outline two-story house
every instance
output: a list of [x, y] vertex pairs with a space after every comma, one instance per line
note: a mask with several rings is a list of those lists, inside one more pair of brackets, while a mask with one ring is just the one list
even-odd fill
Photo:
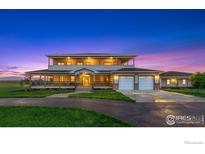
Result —
[[159, 89], [160, 85], [160, 75], [159, 77], [161, 71], [148, 69], [138, 68], [135, 67], [135, 61], [136, 55], [124, 54], [117, 54], [95, 53], [83, 53], [81, 54], [78, 53], [74, 54], [52, 54], [46, 55], [48, 58], [48, 69], [27, 72], [28, 77], [29, 75], [30, 80], [38, 78], [41, 80], [33, 80], [31, 88], [67, 88], [88, 87], [96, 89], [102, 89], [111, 88], [115, 90], [155, 90]]

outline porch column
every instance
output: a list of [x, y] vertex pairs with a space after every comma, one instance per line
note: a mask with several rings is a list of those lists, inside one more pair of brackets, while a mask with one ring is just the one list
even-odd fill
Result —
[[33, 75], [29, 74], [29, 90], [31, 87], [31, 83], [32, 85], [31, 79], [32, 81], [32, 76]]
[[48, 57], [48, 66], [50, 66], [50, 57]]
[[46, 87], [46, 75], [44, 75], [44, 87]]
[[95, 84], [95, 74], [93, 74], [93, 87]]
[[135, 66], [135, 56], [133, 59], [133, 66]]
[[59, 89], [60, 87], [60, 75], [58, 75], [58, 79]]

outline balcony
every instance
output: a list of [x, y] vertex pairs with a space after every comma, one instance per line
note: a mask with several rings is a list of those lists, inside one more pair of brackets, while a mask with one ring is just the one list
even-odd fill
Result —
[[83, 68], [90, 69], [94, 71], [101, 70], [115, 70], [123, 68], [132, 68], [135, 66], [133, 65], [91, 65], [93, 66], [89, 65], [90, 66], [86, 65], [77, 66], [69, 65], [65, 65], [61, 66], [55, 65], [50, 66], [52, 65], [48, 66], [48, 69], [51, 70], [74, 70], [72, 71], [78, 70]]

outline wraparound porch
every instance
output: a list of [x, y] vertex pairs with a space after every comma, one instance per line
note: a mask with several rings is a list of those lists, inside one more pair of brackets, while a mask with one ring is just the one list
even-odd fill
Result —
[[90, 87], [96, 89], [111, 89], [113, 85], [112, 75], [99, 75], [87, 73], [81, 73], [76, 75], [60, 74], [42, 74], [36, 75], [38, 74], [33, 75], [31, 74], [29, 78], [30, 80], [30, 88], [35, 89], [46, 89], [44, 88], [51, 89], [55, 89], [59, 88], [64, 89], [75, 89], [78, 87]]

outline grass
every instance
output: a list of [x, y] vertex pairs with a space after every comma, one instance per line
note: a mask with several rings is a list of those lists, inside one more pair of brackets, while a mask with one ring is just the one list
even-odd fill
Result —
[[40, 98], [48, 96], [53, 94], [62, 93], [67, 93], [72, 91], [70, 90], [64, 89], [60, 89], [56, 90], [52, 89], [31, 90], [27, 90], [27, 87], [23, 87], [18, 83], [20, 82], [0, 82], [0, 98]]
[[93, 92], [89, 93], [74, 93], [69, 95], [69, 97], [84, 98], [90, 98], [103, 99], [118, 100], [133, 102], [133, 100], [119, 92], [118, 92], [111, 90], [94, 90]]
[[131, 126], [130, 124], [98, 112], [90, 111], [82, 109], [74, 108], [65, 108], [49, 107], [45, 107], [13, 106], [0, 106], [0, 127], [126, 127]]
[[164, 89], [167, 91], [180, 93], [185, 94], [197, 96], [205, 97], [205, 89], [197, 89], [187, 88], [185, 89]]

